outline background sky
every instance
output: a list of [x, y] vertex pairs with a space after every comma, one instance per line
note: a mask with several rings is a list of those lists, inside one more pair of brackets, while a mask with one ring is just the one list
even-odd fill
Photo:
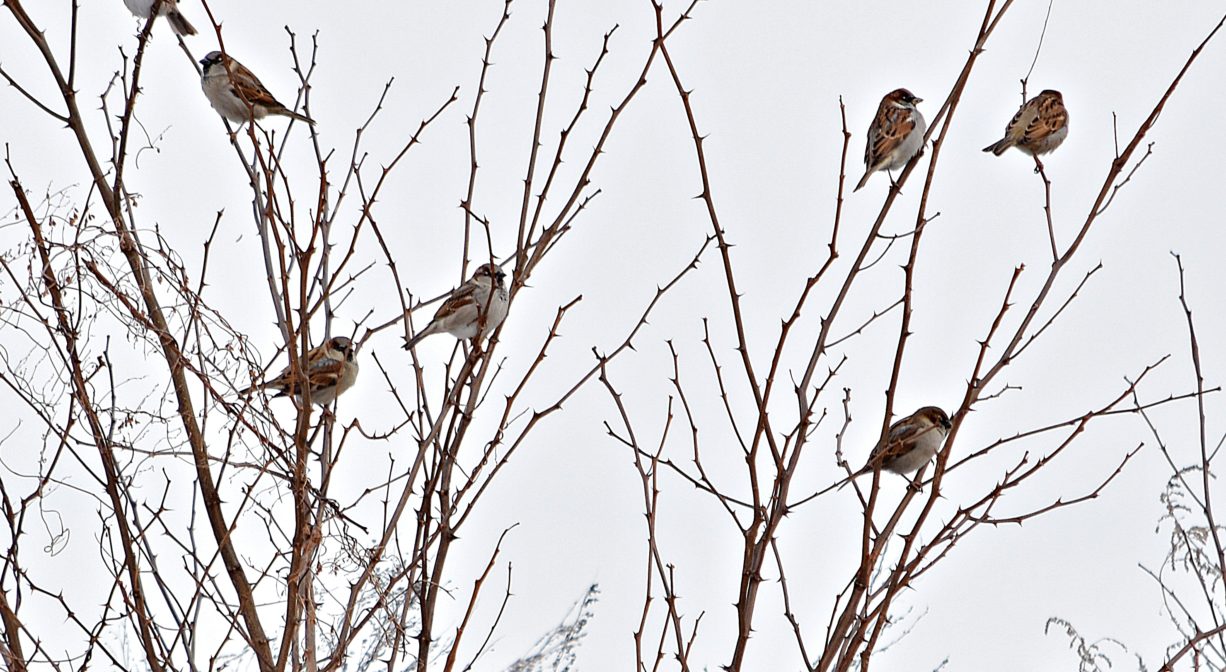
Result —
[[[715, 203], [731, 243], [755, 365], [762, 371], [799, 286], [825, 259], [837, 188], [842, 96], [851, 133], [848, 181], [860, 177], [864, 133], [882, 94], [903, 85], [925, 100], [919, 107], [931, 120], [956, 79], [982, 18], [983, 3], [843, 2], [740, 2], [704, 1], [669, 43], [703, 131]], [[1173, 355], [1140, 389], [1146, 401], [1188, 392], [1194, 387], [1172, 251], [1182, 253], [1209, 387], [1220, 383], [1226, 340], [1222, 147], [1226, 45], [1214, 41], [1193, 67], [1149, 136], [1154, 152], [1092, 231], [1057, 287], [1062, 299], [1096, 263], [1104, 264], [1063, 318], [1000, 380], [1023, 389], [984, 405], [965, 422], [956, 452], [1102, 407], [1148, 364]], [[910, 633], [874, 659], [876, 670], [933, 669], [948, 656], [948, 670], [1075, 670], [1065, 636], [1043, 633], [1048, 617], [1068, 619], [1089, 638], [1115, 637], [1156, 669], [1176, 636], [1164, 615], [1157, 586], [1138, 566], [1159, 567], [1167, 544], [1160, 494], [1170, 472], [1139, 417], [1117, 416], [1094, 424], [1052, 468], [1009, 501], [1002, 515], [1085, 493], [1112, 471], [1127, 450], [1147, 445], [1097, 500], [1017, 526], [976, 530], [899, 605]], [[499, 1], [357, 3], [215, 0], [227, 47], [286, 104], [296, 95], [287, 24], [305, 47], [316, 33], [320, 50], [309, 101], [324, 147], [337, 147], [335, 174], [388, 79], [395, 83], [363, 145], [383, 165], [458, 85], [460, 95], [392, 176], [376, 210], [409, 291], [433, 297], [457, 282], [468, 159], [467, 126], [484, 43], [501, 13]], [[513, 598], [483, 669], [500, 669], [524, 653], [594, 581], [602, 593], [577, 665], [583, 670], [630, 669], [642, 599], [645, 541], [640, 485], [628, 451], [606, 435], [601, 422], [618, 420], [605, 392], [591, 385], [541, 428], [498, 479], [458, 544], [448, 574], [461, 592], [439, 623], [452, 628], [499, 532], [512, 525], [499, 562], [513, 564]], [[928, 210], [941, 213], [927, 229], [916, 274], [914, 330], [895, 407], [901, 414], [929, 404], [955, 409], [1014, 266], [1025, 264], [1017, 303], [1028, 305], [1050, 265], [1040, 181], [1020, 152], [984, 154], [1021, 102], [1019, 81], [1031, 66], [1048, 3], [1023, 1], [1009, 11], [976, 67], [947, 140]], [[558, 307], [581, 293], [544, 377], [530, 391], [529, 405], [550, 402], [599, 351], [618, 345], [654, 293], [690, 260], [710, 230], [684, 111], [661, 63], [615, 129], [592, 179], [601, 192], [513, 308], [499, 346], [513, 373], [528, 366]], [[1083, 0], [1055, 3], [1029, 90], [1060, 89], [1070, 112], [1070, 138], [1048, 161], [1057, 239], [1063, 249], [1083, 222], [1114, 156], [1113, 123], [1123, 144], [1146, 117], [1190, 52], [1220, 18], [1221, 3]], [[246, 179], [190, 64], [165, 26], [158, 26], [146, 61], [139, 119], [158, 147], [142, 153], [127, 182], [143, 195], [137, 221], [160, 231], [193, 270], [199, 268], [204, 241], [221, 211], [210, 298], [270, 358], [280, 340], [266, 298]], [[700, 422], [708, 468], [734, 491], [743, 466], [725, 426], [702, 343], [703, 317], [710, 318], [715, 349], [729, 370], [736, 366], [721, 267], [713, 253], [664, 300], [629, 352], [610, 369], [641, 432], [657, 441], [671, 387], [671, 339]], [[540, 77], [545, 2], [517, 0], [496, 48], [479, 126], [481, 173], [474, 209], [491, 220], [496, 255], [512, 249]], [[618, 24], [565, 173], [572, 180], [608, 114], [637, 76], [655, 31], [649, 2], [558, 2], [554, 32], [555, 67], [543, 135], [548, 155], [573, 112], [603, 33]], [[704, 613], [692, 664], [714, 670], [731, 656], [741, 539], [716, 502], [668, 473], [662, 475], [660, 549], [677, 570], [679, 608], [689, 623]], [[860, 512], [847, 490], [796, 510], [780, 531], [798, 617], [813, 640], [821, 637], [832, 597], [857, 561]], [[0, 89], [3, 142], [26, 187], [83, 193], [87, 177], [70, 135], [8, 87]], [[851, 463], [862, 462], [878, 433], [899, 322], [895, 312], [836, 353], [849, 359], [833, 386], [852, 388], [852, 424], [845, 441]], [[137, 23], [118, 0], [82, 4], [81, 98], [87, 111], [134, 46]], [[394, 402], [369, 353], [407, 375], [407, 357], [386, 331], [366, 346], [362, 380], [339, 403], [340, 418], [385, 427]], [[764, 586], [747, 670], [798, 669], [802, 666], [770, 574]], [[846, 333], [899, 296], [905, 243], [859, 281], [834, 333]], [[1051, 450], [1051, 436], [1024, 442], [946, 480], [940, 519], [987, 489], [1027, 450]], [[882, 205], [889, 181], [881, 174], [844, 203], [841, 273]], [[413, 448], [406, 438], [359, 445], [337, 474], [339, 492], [357, 493], [382, 472], [373, 466]], [[345, 331], [371, 309], [380, 322], [398, 311], [387, 274], [379, 270], [364, 278], [338, 322]], [[51, 97], [35, 55], [7, 15], [0, 22], [0, 64]], [[1195, 407], [1187, 401], [1152, 412], [1180, 463], [1193, 461]], [[836, 479], [831, 424], [816, 437], [793, 492], [816, 490]], [[86, 506], [67, 550], [46, 559], [46, 572], [68, 571], [89, 549], [97, 520]], [[913, 227], [925, 159], [882, 230], [901, 234]], [[64, 2], [29, 6], [56, 47], [64, 47]], [[200, 4], [184, 0], [183, 11], [203, 33], [186, 42], [197, 59], [217, 46]], [[285, 160], [307, 186], [314, 167], [309, 140], [297, 130]], [[417, 351], [440, 362], [452, 344], [436, 336]], [[4, 464], [17, 471], [22, 442], [0, 443]], [[15, 428], [38, 435], [29, 419], [0, 419], [0, 436]], [[0, 227], [0, 248], [16, 246], [27, 231]], [[685, 460], [687, 438], [676, 432], [665, 453]], [[819, 328], [815, 310], [797, 328], [811, 340]], [[904, 493], [901, 479], [889, 478], [883, 496], [892, 501]], [[358, 253], [377, 265], [379, 249], [367, 238]], [[497, 610], [498, 587], [482, 602], [486, 620]], [[840, 394], [829, 394], [824, 407], [841, 419]], [[796, 350], [784, 371], [801, 371], [806, 353]], [[104, 135], [103, 116], [91, 111], [91, 130]], [[516, 378], [509, 374], [492, 388], [505, 395]], [[1211, 413], [1211, 441], [1223, 430]]]

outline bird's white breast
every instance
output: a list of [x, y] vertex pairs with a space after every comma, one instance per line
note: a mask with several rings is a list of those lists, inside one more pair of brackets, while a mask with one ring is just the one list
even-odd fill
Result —
[[491, 332], [501, 324], [505, 319], [508, 313], [509, 306], [507, 292], [505, 288], [500, 287], [496, 289], [495, 294], [488, 305], [488, 314], [486, 318], [486, 328], [487, 332]]
[[918, 110], [911, 110], [911, 116], [915, 123], [914, 128], [895, 149], [885, 167], [889, 170], [895, 170], [903, 167], [919, 150], [922, 146], [924, 136], [927, 130], [926, 120]]
[[357, 376], [359, 372], [359, 366], [357, 361], [351, 361], [344, 369], [341, 377], [337, 385], [337, 390], [336, 394], [338, 395], [353, 386], [356, 381]]
[[208, 67], [202, 75], [202, 88], [212, 107], [225, 118], [233, 123], [240, 124], [248, 120], [249, 115], [247, 105], [239, 98], [233, 94], [229, 76], [222, 64], [216, 64]]
[[156, 0], [124, 0], [125, 6], [135, 15], [141, 18], [149, 18], [153, 5]]
[[902, 474], [908, 474], [916, 471], [931, 461], [940, 448], [946, 433], [943, 427], [933, 426], [928, 430], [922, 433], [916, 438], [911, 449], [895, 458], [888, 466], [891, 471]]

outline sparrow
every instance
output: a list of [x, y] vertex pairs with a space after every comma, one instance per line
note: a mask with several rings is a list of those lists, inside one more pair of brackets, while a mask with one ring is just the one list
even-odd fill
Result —
[[[303, 358], [302, 367], [310, 392], [310, 401], [320, 405], [328, 405], [355, 383], [360, 368], [356, 360], [356, 346], [349, 337], [337, 336], [308, 351]], [[242, 390], [239, 394], [246, 394], [256, 389], [276, 389], [276, 397], [292, 395], [298, 400], [302, 400], [299, 375], [288, 365], [275, 377]]]
[[1064, 105], [1061, 92], [1053, 90], [1045, 90], [1022, 105], [1008, 124], [1003, 138], [997, 142], [984, 148], [983, 152], [991, 152], [998, 157], [1011, 147], [1015, 147], [1033, 156], [1049, 153], [1058, 147], [1068, 135], [1068, 113]]
[[922, 148], [923, 138], [927, 130], [926, 120], [914, 105], [923, 101], [904, 88], [900, 88], [889, 93], [882, 99], [873, 122], [869, 128], [865, 153], [866, 171], [854, 191], [863, 188], [872, 173], [882, 170], [890, 171], [903, 167]]
[[925, 466], [938, 452], [951, 427], [950, 419], [942, 409], [930, 406], [922, 408], [891, 425], [886, 435], [872, 450], [865, 466], [851, 475], [843, 485], [862, 475], [883, 469], [899, 474], [910, 474]]
[[485, 333], [491, 332], [503, 322], [508, 312], [508, 295], [504, 282], [505, 274], [497, 264], [489, 263], [477, 268], [472, 277], [451, 293], [436, 312], [430, 323], [407, 342], [404, 348], [410, 350], [422, 339], [435, 333], [446, 332], [460, 339], [468, 339], [477, 336], [479, 326], [484, 322]]
[[145, 20], [149, 19], [154, 6], [158, 4], [158, 16], [166, 16], [173, 29], [178, 35], [185, 36], [195, 35], [197, 31], [178, 10], [177, 5], [179, 0], [124, 0], [125, 6], [137, 17]]
[[251, 71], [236, 60], [218, 51], [212, 51], [199, 62], [203, 68], [201, 81], [202, 89], [214, 109], [224, 118], [236, 124], [261, 119], [270, 114], [287, 116], [314, 125], [314, 120], [289, 109], [275, 99], [267, 89]]

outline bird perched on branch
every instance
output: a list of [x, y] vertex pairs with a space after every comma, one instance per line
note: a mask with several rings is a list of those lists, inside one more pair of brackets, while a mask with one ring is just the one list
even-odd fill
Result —
[[508, 294], [504, 282], [505, 274], [497, 264], [489, 263], [477, 268], [471, 278], [454, 290], [438, 309], [429, 324], [409, 340], [403, 348], [410, 350], [421, 340], [433, 334], [447, 332], [459, 339], [469, 339], [478, 335], [478, 329], [483, 325], [485, 333], [490, 333], [504, 321], [508, 311]]
[[1060, 91], [1045, 90], [1023, 104], [1008, 124], [1003, 138], [997, 142], [984, 148], [983, 152], [991, 152], [998, 157], [1011, 147], [1016, 147], [1024, 152], [1033, 156], [1049, 153], [1058, 147], [1068, 136], [1068, 115]]
[[891, 171], [905, 166], [921, 149], [927, 128], [926, 121], [915, 105], [923, 100], [904, 88], [900, 88], [888, 93], [881, 101], [875, 117], [869, 129], [865, 153], [866, 171], [854, 191], [863, 188], [872, 174], [882, 170]]
[[[349, 337], [337, 336], [308, 351], [303, 358], [302, 369], [310, 394], [310, 402], [321, 405], [328, 405], [355, 383], [360, 368], [356, 360], [356, 346]], [[273, 389], [277, 391], [276, 397], [294, 395], [300, 402], [303, 397], [302, 380], [291, 366], [287, 366], [275, 378], [250, 386], [239, 393], [245, 394], [257, 389]]]
[[137, 17], [145, 20], [149, 19], [155, 5], [158, 5], [158, 15], [166, 17], [173, 29], [178, 35], [185, 36], [195, 35], [197, 31], [179, 11], [177, 6], [179, 0], [124, 0], [126, 7]]
[[865, 466], [850, 476], [839, 489], [859, 476], [881, 469], [904, 475], [915, 472], [928, 463], [938, 452], [951, 427], [949, 416], [941, 408], [929, 406], [923, 408], [891, 425], [886, 435], [872, 450]]
[[206, 96], [214, 109], [227, 120], [237, 124], [261, 119], [271, 114], [286, 116], [311, 124], [315, 123], [312, 119], [289, 109], [275, 99], [267, 89], [251, 71], [236, 60], [218, 51], [212, 51], [200, 61], [202, 68], [201, 86]]

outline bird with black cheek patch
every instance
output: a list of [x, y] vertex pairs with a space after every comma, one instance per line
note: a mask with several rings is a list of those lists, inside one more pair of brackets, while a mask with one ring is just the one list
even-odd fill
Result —
[[[311, 402], [320, 405], [327, 405], [355, 384], [359, 369], [356, 354], [357, 348], [349, 337], [337, 336], [308, 351], [303, 358], [302, 367]], [[239, 394], [245, 394], [257, 389], [274, 389], [277, 393], [273, 397], [294, 396], [300, 403], [303, 398], [302, 378], [288, 365], [275, 377], [242, 390]]]
[[424, 338], [437, 333], [447, 332], [459, 339], [468, 339], [476, 337], [480, 328], [484, 325], [484, 333], [490, 333], [505, 320], [509, 306], [509, 298], [504, 282], [505, 274], [497, 264], [489, 263], [478, 267], [470, 279], [454, 290], [438, 309], [430, 323], [407, 342], [403, 349], [409, 350]]
[[920, 151], [927, 128], [925, 119], [915, 106], [923, 100], [904, 88], [899, 88], [887, 94], [881, 101], [875, 117], [869, 129], [865, 153], [866, 172], [853, 191], [857, 191], [865, 186], [870, 176], [877, 171], [892, 171], [903, 167]]
[[941, 408], [930, 406], [921, 409], [891, 425], [886, 435], [872, 450], [865, 466], [853, 474], [841, 485], [840, 489], [858, 477], [881, 469], [902, 475], [911, 474], [930, 462], [940, 449], [952, 425], [948, 416]]
[[251, 71], [236, 60], [217, 50], [206, 55], [200, 62], [202, 68], [201, 83], [203, 91], [212, 106], [222, 117], [235, 124], [261, 119], [269, 115], [282, 115], [314, 125], [314, 121], [308, 117], [291, 110], [277, 100]]

